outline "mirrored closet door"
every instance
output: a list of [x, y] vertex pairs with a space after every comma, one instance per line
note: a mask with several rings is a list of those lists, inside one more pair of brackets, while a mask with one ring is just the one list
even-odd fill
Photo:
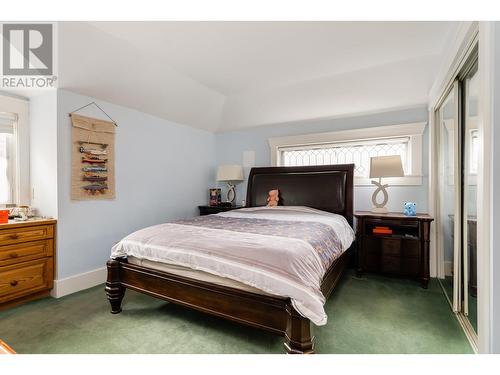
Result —
[[477, 63], [474, 63], [471, 68], [465, 75], [463, 87], [463, 108], [464, 112], [463, 119], [462, 135], [463, 143], [463, 179], [462, 184], [463, 206], [462, 204], [463, 216], [462, 230], [463, 236], [463, 296], [462, 300], [464, 312], [477, 335], [477, 209], [477, 177], [479, 152], [478, 125], [477, 117], [478, 107], [478, 93], [479, 85], [478, 80]]
[[440, 282], [453, 310], [457, 313], [466, 333], [473, 342], [477, 341], [477, 215], [477, 177], [479, 152], [478, 113], [478, 79], [477, 48], [473, 49], [454, 80], [443, 97], [435, 113], [436, 118], [437, 176], [438, 181], [436, 226], [437, 230], [438, 264], [440, 271]]
[[458, 165], [459, 155], [459, 114], [457, 104], [459, 100], [459, 89], [458, 82], [455, 82], [438, 111], [438, 119], [439, 149], [438, 156], [439, 164], [438, 168], [439, 172], [439, 214], [437, 222], [439, 237], [439, 244], [441, 248], [442, 265], [444, 276], [441, 281], [445, 294], [453, 307], [454, 311], [459, 311], [460, 289], [453, 286], [459, 281], [460, 267], [460, 261], [459, 243], [460, 237], [455, 234], [460, 232], [459, 223], [455, 221], [456, 207], [459, 202], [459, 191], [456, 187], [460, 185], [460, 178]]

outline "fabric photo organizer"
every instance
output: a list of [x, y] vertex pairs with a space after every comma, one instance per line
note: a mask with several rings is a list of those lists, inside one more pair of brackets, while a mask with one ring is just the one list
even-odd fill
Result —
[[114, 140], [116, 123], [71, 113], [70, 115], [72, 122], [72, 180], [71, 199], [78, 200], [90, 200], [115, 199], [114, 156]]

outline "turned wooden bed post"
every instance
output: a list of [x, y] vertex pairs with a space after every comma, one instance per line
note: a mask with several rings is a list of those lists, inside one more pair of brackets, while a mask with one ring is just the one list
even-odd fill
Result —
[[107, 263], [107, 280], [105, 288], [106, 293], [109, 301], [111, 305], [111, 314], [117, 314], [122, 311], [121, 306], [122, 300], [124, 296], [125, 292], [125, 288], [121, 285], [120, 280], [120, 262], [116, 259], [110, 259]]
[[314, 338], [311, 334], [311, 324], [310, 320], [300, 315], [293, 307], [290, 302], [286, 305], [287, 321], [284, 346], [288, 354], [314, 354]]

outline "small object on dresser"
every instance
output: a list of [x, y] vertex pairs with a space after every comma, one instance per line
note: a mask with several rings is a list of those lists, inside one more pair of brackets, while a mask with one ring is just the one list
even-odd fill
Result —
[[0, 223], [5, 224], [3, 223], [8, 223], [9, 210], [0, 210]]
[[416, 216], [416, 203], [412, 202], [405, 202], [404, 207], [404, 215], [409, 216]]
[[22, 221], [26, 220], [31, 217], [35, 216], [34, 211], [34, 209], [29, 206], [23, 205], [19, 205], [21, 206], [15, 206], [10, 209], [10, 212], [9, 217], [15, 219], [22, 220]]
[[22, 205], [24, 206], [19, 206], [17, 207], [17, 211], [18, 217], [20, 221], [26, 221], [30, 215], [30, 208], [31, 207], [27, 206]]
[[221, 189], [219, 188], [212, 188], [210, 189], [209, 190], [209, 206], [216, 206], [221, 203]]
[[279, 198], [279, 191], [278, 189], [274, 189], [268, 192], [267, 205], [269, 207], [273, 207], [278, 206]]
[[372, 231], [374, 235], [375, 234], [383, 235], [386, 234], [391, 234], [393, 233], [392, 229], [391, 229], [388, 227], [379, 226], [375, 226]]

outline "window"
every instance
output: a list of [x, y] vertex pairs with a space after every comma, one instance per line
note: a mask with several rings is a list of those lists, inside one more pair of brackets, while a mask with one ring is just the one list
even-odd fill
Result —
[[23, 98], [5, 95], [0, 95], [0, 204], [30, 204], [30, 184], [29, 180], [30, 174], [29, 161], [29, 102]]
[[5, 113], [0, 113], [0, 204], [14, 203], [15, 179], [15, 172], [14, 174], [15, 165], [14, 161], [15, 157], [15, 151], [14, 130], [17, 117], [15, 114]]
[[388, 179], [390, 184], [409, 185], [420, 185], [422, 174], [422, 136], [426, 123], [398, 125], [334, 132], [275, 138], [270, 139], [272, 165], [279, 166], [294, 166], [317, 165], [355, 163], [355, 183], [359, 185], [370, 184], [369, 173], [370, 157], [377, 156], [400, 155], [405, 173], [405, 177]]
[[320, 165], [333, 164], [342, 164], [355, 163], [355, 175], [359, 177], [369, 177], [370, 158], [376, 156], [400, 155], [402, 160], [403, 168], [407, 175], [408, 167], [407, 163], [409, 147], [409, 137], [378, 140], [355, 141], [346, 143], [334, 143], [323, 145], [303, 146], [287, 147], [279, 148], [281, 165], [286, 166]]

